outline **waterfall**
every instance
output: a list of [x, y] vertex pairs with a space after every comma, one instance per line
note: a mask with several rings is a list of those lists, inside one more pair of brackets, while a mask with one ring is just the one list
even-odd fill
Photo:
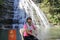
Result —
[[19, 1], [21, 0], [15, 0], [14, 3], [14, 16], [13, 20], [15, 20], [19, 22], [15, 24], [13, 24], [13, 29], [15, 29], [15, 26], [18, 26], [19, 29], [22, 28], [22, 27], [25, 22], [26, 17], [26, 13], [24, 9], [21, 9], [21, 6], [19, 9], [19, 4], [20, 6]]
[[36, 37], [40, 40], [45, 40], [46, 36], [47, 38], [47, 33], [49, 29], [50, 25], [45, 15], [37, 5], [31, 0], [15, 0], [14, 3], [14, 18], [12, 19], [15, 19], [19, 21], [19, 24], [13, 24], [13, 29], [16, 25], [20, 27], [18, 28], [21, 28], [25, 22], [27, 17], [31, 16], [30, 17], [32, 18], [33, 22], [36, 26], [38, 31], [37, 30], [38, 36]]

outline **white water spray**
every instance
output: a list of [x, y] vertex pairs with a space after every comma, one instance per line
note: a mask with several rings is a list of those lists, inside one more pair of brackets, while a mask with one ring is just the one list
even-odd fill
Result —
[[[21, 21], [26, 22], [24, 21], [25, 20], [25, 16], [27, 17], [30, 16], [37, 27], [38, 30], [38, 36], [37, 36], [39, 40], [45, 40], [47, 36], [47, 33], [50, 26], [50, 25], [44, 13], [41, 10], [32, 0], [19, 0], [19, 2], [17, 0], [15, 0], [15, 15], [14, 15], [14, 19], [19, 19], [21, 15], [23, 20]], [[26, 12], [27, 16], [25, 15]], [[19, 17], [18, 17], [19, 14]], [[17, 4], [17, 3], [19, 3]], [[20, 4], [18, 5], [18, 4]], [[21, 19], [20, 20], [21, 20]], [[14, 25], [13, 25], [14, 26]]]

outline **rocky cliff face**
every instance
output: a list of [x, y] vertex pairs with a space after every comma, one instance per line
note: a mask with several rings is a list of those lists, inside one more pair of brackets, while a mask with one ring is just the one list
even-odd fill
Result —
[[13, 5], [14, 7], [14, 0], [4, 0], [4, 2], [1, 6], [0, 4], [0, 15], [1, 13], [0, 18], [0, 28], [12, 28], [11, 23], [12, 25], [14, 15], [12, 14], [14, 14], [13, 9], [14, 11]]
[[39, 3], [43, 0], [32, 0], [36, 3]]

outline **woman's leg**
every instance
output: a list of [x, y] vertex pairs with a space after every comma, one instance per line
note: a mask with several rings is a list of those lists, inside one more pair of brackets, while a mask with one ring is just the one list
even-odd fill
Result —
[[30, 36], [26, 36], [25, 35], [24, 40], [39, 40], [37, 38], [31, 35]]
[[38, 38], [37, 38], [32, 35], [30, 35], [30, 39], [33, 40], [38, 40]]
[[24, 40], [30, 40], [32, 39], [28, 36], [26, 36], [25, 35]]

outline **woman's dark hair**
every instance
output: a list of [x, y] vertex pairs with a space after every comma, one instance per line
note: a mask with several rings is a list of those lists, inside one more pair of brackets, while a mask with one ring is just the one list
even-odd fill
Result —
[[32, 20], [32, 19], [33, 18], [29, 17], [26, 19], [27, 23], [29, 19]]

